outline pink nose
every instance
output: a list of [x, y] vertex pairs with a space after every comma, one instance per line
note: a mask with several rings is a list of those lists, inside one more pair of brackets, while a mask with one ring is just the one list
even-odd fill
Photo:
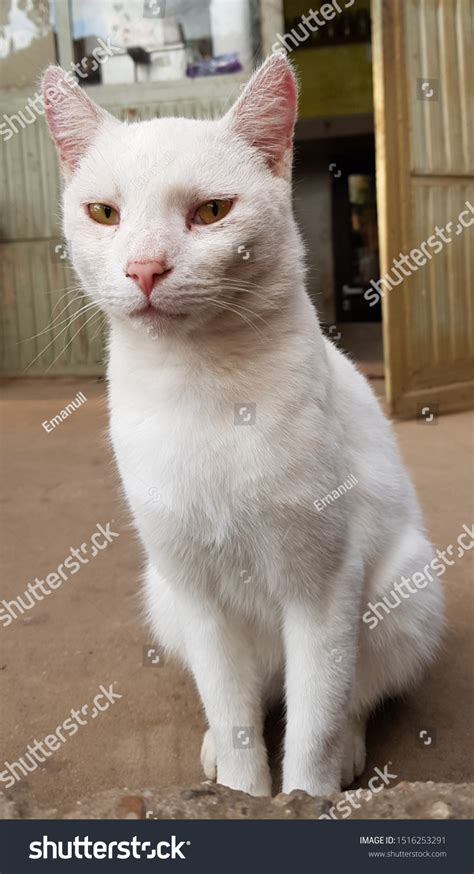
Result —
[[169, 272], [169, 268], [165, 264], [164, 260], [150, 260], [148, 261], [133, 261], [128, 263], [126, 270], [126, 275], [134, 279], [142, 290], [146, 297], [150, 296], [155, 282], [158, 278]]

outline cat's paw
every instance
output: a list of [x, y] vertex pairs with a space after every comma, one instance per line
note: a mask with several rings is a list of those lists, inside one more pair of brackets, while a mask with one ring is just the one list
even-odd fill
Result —
[[343, 789], [351, 786], [355, 779], [363, 773], [365, 767], [366, 757], [365, 732], [366, 728], [365, 721], [349, 718], [345, 731], [343, 759], [342, 764], [341, 783]]
[[201, 762], [206, 778], [215, 782], [217, 774], [217, 761], [214, 740], [210, 729], [208, 729], [204, 735], [201, 750]]
[[231, 788], [255, 796], [270, 796], [272, 787], [271, 777], [264, 745], [255, 749], [228, 750], [222, 757], [218, 766], [215, 739], [213, 734], [209, 728], [204, 735], [201, 748], [201, 762], [206, 778]]
[[221, 758], [218, 757], [217, 772], [217, 782], [232, 789], [244, 792], [253, 796], [271, 796], [272, 786], [271, 776], [265, 747], [262, 738], [262, 743], [256, 743], [255, 748], [240, 749], [229, 752]]
[[267, 769], [263, 770], [251, 776], [242, 773], [231, 775], [232, 774], [219, 773], [217, 778], [219, 783], [232, 789], [240, 791], [253, 796], [271, 796], [272, 792], [272, 785], [270, 773]]

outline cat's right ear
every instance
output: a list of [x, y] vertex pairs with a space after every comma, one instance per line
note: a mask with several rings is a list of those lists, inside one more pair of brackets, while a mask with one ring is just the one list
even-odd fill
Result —
[[79, 85], [71, 72], [65, 72], [61, 67], [52, 65], [46, 69], [42, 81], [43, 102], [48, 126], [57, 149], [62, 168], [66, 178], [70, 177], [102, 125], [108, 123], [119, 125], [118, 121], [106, 111], [93, 102]]
[[296, 78], [291, 64], [283, 53], [275, 53], [268, 58], [252, 77], [237, 102], [223, 119], [229, 125], [234, 133], [241, 137], [259, 151], [274, 174], [290, 179], [292, 155], [294, 126], [296, 120], [298, 91]]

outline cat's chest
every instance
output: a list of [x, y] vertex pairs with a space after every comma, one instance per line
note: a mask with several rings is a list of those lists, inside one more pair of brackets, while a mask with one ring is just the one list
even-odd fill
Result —
[[189, 411], [170, 410], [165, 404], [152, 411], [118, 403], [111, 412], [110, 430], [115, 453], [128, 498], [135, 513], [148, 519], [159, 520], [162, 531], [173, 528], [173, 537], [179, 530], [199, 527], [200, 536], [208, 540], [211, 532], [221, 541], [238, 527], [242, 511], [242, 502], [247, 503], [247, 481], [253, 474], [252, 467], [254, 463], [236, 431], [229, 427], [221, 416], [200, 418], [199, 410]]
[[[230, 598], [251, 614], [255, 613], [261, 597], [269, 597], [269, 579], [276, 587], [277, 575], [273, 562], [277, 547], [276, 532], [272, 531], [268, 512], [262, 512], [261, 501], [255, 492], [250, 493], [247, 474], [254, 480], [244, 448], [223, 433], [222, 426], [201, 428], [194, 433], [176, 422], [156, 418], [143, 429], [133, 416], [113, 414], [111, 422], [111, 432], [119, 469], [141, 538], [152, 560], [171, 583], [186, 585], [192, 580], [194, 586], [210, 591], [224, 603]], [[273, 536], [276, 541], [269, 554], [263, 547]]]
[[294, 441], [283, 441], [281, 433], [265, 428], [265, 423], [247, 427], [231, 423], [219, 409], [213, 415], [195, 408], [155, 404], [148, 406], [122, 397], [111, 405], [110, 430], [115, 453], [128, 500], [134, 514], [138, 531], [150, 557], [168, 580], [185, 585], [192, 579], [193, 585], [219, 592], [223, 602], [238, 595], [244, 609], [255, 609], [256, 593], [277, 598], [291, 589], [297, 579], [313, 578], [315, 562], [320, 559], [321, 548], [332, 550], [335, 532], [320, 518], [312, 504], [315, 493], [308, 478], [310, 458], [301, 457]]

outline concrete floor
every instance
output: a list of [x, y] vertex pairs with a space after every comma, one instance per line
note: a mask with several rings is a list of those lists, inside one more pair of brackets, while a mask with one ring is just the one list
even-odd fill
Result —
[[[120, 490], [106, 438], [107, 417], [103, 383], [85, 380], [53, 381], [7, 381], [3, 391], [2, 586], [0, 600], [18, 597], [34, 579], [54, 571], [72, 548], [89, 539], [97, 523], [109, 523], [121, 535], [46, 598], [6, 627], [0, 627], [2, 696], [0, 770], [25, 754], [27, 745], [52, 733], [75, 710], [91, 704], [101, 684], [123, 695], [95, 718], [91, 718], [35, 771], [21, 778], [8, 793], [17, 801], [24, 816], [53, 805], [71, 807], [84, 795], [114, 787], [133, 789], [195, 783], [202, 778], [198, 756], [205, 724], [192, 682], [177, 665], [143, 666], [143, 650], [151, 641], [140, 612], [139, 581], [142, 558]], [[369, 725], [367, 769], [360, 783], [364, 786], [373, 768], [388, 763], [401, 780], [466, 781], [472, 779], [471, 731], [472, 721], [472, 550], [445, 575], [449, 629], [442, 654], [420, 689], [403, 702], [388, 703]], [[431, 538], [442, 549], [455, 541], [464, 524], [473, 523], [473, 415], [467, 413], [441, 418], [435, 426], [408, 421], [395, 425], [404, 458], [416, 482]], [[49, 434], [40, 424], [55, 415], [81, 389], [88, 401]], [[280, 725], [274, 720], [270, 727], [271, 749], [277, 749]], [[432, 744], [421, 747], [418, 735], [425, 728], [433, 738]]]

